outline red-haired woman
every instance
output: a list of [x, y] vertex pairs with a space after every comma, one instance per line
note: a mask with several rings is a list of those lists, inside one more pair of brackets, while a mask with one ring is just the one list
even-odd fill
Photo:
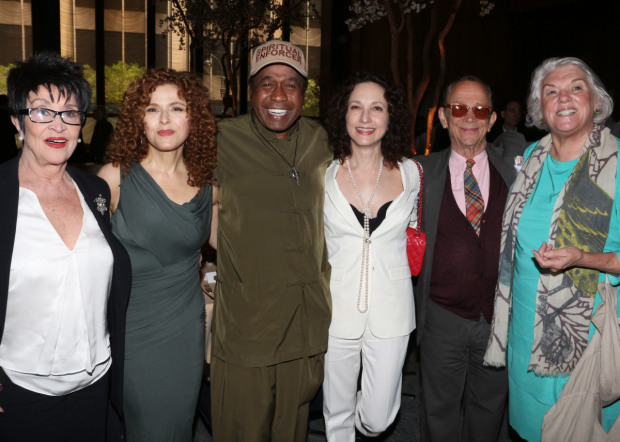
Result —
[[115, 133], [108, 149], [109, 162], [98, 172], [110, 185], [113, 231], [127, 249], [131, 257], [133, 280], [127, 315], [124, 394], [123, 404], [128, 437], [131, 442], [151, 442], [192, 441], [192, 427], [204, 363], [204, 306], [197, 268], [201, 246], [211, 237], [210, 242], [215, 243], [215, 223], [211, 223], [217, 197], [212, 189], [212, 172], [216, 165], [216, 126], [207, 92], [200, 79], [192, 74], [168, 69], [154, 69], [132, 84], [126, 94]]

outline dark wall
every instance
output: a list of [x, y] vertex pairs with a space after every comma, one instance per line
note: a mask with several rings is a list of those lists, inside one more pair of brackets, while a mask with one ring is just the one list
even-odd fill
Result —
[[39, 51], [45, 51], [60, 52], [60, 5], [58, 1], [40, 0], [31, 0], [32, 22], [32, 42], [34, 50]]
[[586, 62], [601, 79], [617, 105], [612, 118], [616, 120], [620, 119], [620, 1], [571, 1], [559, 6], [552, 6], [533, 11], [522, 11], [511, 14], [509, 26], [520, 40], [509, 65], [509, 82], [513, 84], [516, 91], [521, 96], [526, 96], [532, 72], [537, 65], [546, 58], [572, 56], [580, 58]]
[[[461, 76], [469, 74], [477, 75], [486, 80], [493, 87], [495, 107], [502, 107], [507, 100], [518, 99], [524, 104], [532, 72], [544, 59], [555, 56], [575, 56], [585, 60], [601, 78], [616, 102], [620, 103], [620, 0], [496, 0], [491, 15], [480, 17], [480, 5], [478, 0], [463, 0], [454, 24], [445, 41], [447, 65], [446, 84]], [[350, 33], [343, 21], [349, 17], [348, 2], [333, 1], [332, 28], [331, 80], [337, 83], [358, 70], [368, 70], [391, 77], [390, 62], [390, 31], [386, 18]], [[424, 10], [413, 17], [415, 33], [414, 44], [415, 61], [414, 86], [418, 84], [422, 73], [421, 58], [423, 41], [429, 26], [430, 11]], [[453, 0], [436, 0], [438, 11], [438, 34], [445, 24]], [[402, 31], [400, 42], [400, 68], [402, 81], [406, 82], [406, 32]], [[433, 91], [439, 65], [437, 43], [433, 43], [433, 72], [428, 91]], [[427, 91], [420, 110], [424, 114], [432, 98]], [[616, 120], [620, 119], [619, 104], [613, 116]]]

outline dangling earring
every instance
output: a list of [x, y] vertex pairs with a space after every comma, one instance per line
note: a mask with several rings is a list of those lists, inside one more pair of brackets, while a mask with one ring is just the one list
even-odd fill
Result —
[[81, 137], [80, 139], [79, 137], [77, 141], [79, 142], [77, 143], [79, 143], [83, 142], [82, 141]]
[[19, 135], [18, 138], [20, 141], [23, 141], [24, 139], [22, 135]]
[[595, 115], [599, 115], [601, 113], [599, 109], [595, 109], [594, 112]]
[[541, 118], [540, 122], [542, 125], [546, 125], [544, 124], [546, 123], [544, 118]]

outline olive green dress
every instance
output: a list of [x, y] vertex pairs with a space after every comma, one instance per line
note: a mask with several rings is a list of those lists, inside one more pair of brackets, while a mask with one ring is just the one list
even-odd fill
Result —
[[172, 202], [140, 164], [135, 164], [121, 181], [120, 201], [112, 219], [113, 230], [129, 253], [132, 266], [132, 286], [127, 314], [124, 395], [124, 411], [128, 442], [191, 442], [193, 421], [200, 387], [204, 361], [204, 301], [200, 285], [198, 269], [200, 247], [207, 241], [210, 231], [212, 189], [206, 187], [188, 203], [180, 205]]

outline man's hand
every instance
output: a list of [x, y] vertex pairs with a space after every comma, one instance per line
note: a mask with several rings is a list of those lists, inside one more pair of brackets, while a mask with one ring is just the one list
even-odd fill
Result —
[[576, 247], [567, 247], [560, 249], [553, 249], [553, 245], [547, 245], [544, 241], [538, 251], [534, 250], [532, 251], [537, 262], [540, 267], [550, 269], [554, 274], [570, 267], [578, 267], [585, 253]]

